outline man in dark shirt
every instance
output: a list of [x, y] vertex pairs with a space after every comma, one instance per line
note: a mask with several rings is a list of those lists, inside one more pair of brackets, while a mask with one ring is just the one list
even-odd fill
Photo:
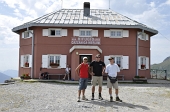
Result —
[[90, 100], [94, 100], [94, 97], [95, 87], [98, 82], [99, 87], [98, 92], [99, 90], [99, 99], [103, 100], [101, 93], [102, 89], [103, 77], [105, 65], [104, 62], [103, 63], [100, 59], [100, 54], [97, 54], [96, 56], [96, 60], [94, 61], [90, 64], [91, 72], [90, 72], [92, 76], [92, 99]]

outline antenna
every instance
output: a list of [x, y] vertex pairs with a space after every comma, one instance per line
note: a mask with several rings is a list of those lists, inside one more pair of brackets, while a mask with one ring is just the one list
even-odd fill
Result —
[[109, 1], [109, 10], [110, 8], [110, 0]]
[[63, 0], [61, 0], [61, 10], [63, 5]]

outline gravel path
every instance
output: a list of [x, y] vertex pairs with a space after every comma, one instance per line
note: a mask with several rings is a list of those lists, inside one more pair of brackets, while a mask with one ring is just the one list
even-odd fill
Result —
[[[84, 101], [77, 103], [77, 91], [78, 85], [71, 85], [52, 83], [32, 83], [16, 82], [15, 84], [5, 85], [0, 85], [0, 112], [117, 112], [170, 112], [170, 84], [119, 84], [120, 91], [119, 96], [123, 101], [122, 103], [116, 102], [109, 102], [108, 90], [105, 84], [103, 87], [102, 97], [103, 95], [104, 100], [97, 100], [98, 94], [96, 90], [95, 97], [96, 99], [93, 101], [90, 100], [91, 96], [91, 87], [89, 84], [86, 92], [86, 96], [90, 101]], [[113, 94], [113, 95], [115, 99], [115, 95]]]

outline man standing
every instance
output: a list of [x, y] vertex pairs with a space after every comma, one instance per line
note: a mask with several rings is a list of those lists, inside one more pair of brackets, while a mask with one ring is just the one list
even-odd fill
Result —
[[[120, 72], [120, 70], [117, 64], [115, 62], [114, 64], [114, 59], [115, 58], [111, 57], [108, 59], [110, 62], [111, 63], [107, 65], [105, 70], [105, 74], [106, 72], [108, 76], [107, 79], [107, 88], [109, 88], [110, 100], [111, 103], [113, 101], [112, 92], [112, 85], [113, 87], [114, 89], [115, 87], [116, 101], [118, 101], [122, 102], [123, 101], [119, 99], [118, 92], [118, 85], [117, 76], [117, 72]], [[115, 81], [117, 82], [112, 82], [111, 80]]]
[[81, 92], [82, 90], [82, 100], [88, 100], [85, 96], [85, 89], [87, 88], [88, 78], [89, 64], [88, 66], [87, 59], [88, 61], [87, 57], [83, 57], [83, 63], [80, 64], [75, 70], [76, 74], [80, 77], [79, 82], [78, 98], [77, 102], [80, 102], [80, 98]]
[[103, 77], [105, 65], [104, 62], [103, 63], [100, 59], [100, 55], [98, 53], [96, 56], [96, 60], [91, 63], [90, 65], [91, 69], [92, 81], [92, 99], [90, 100], [94, 100], [94, 95], [96, 83], [98, 83], [99, 87], [98, 89], [99, 95], [99, 99], [103, 100], [101, 93], [102, 89]]

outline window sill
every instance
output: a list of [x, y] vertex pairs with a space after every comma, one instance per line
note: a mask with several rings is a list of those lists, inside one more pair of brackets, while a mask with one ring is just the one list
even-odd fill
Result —
[[30, 67], [21, 67], [24, 68], [32, 68]]
[[49, 69], [62, 69], [59, 67], [48, 67], [50, 68], [46, 68]]
[[58, 35], [54, 36], [49, 35], [48, 37], [63, 37], [61, 36], [56, 36]]

